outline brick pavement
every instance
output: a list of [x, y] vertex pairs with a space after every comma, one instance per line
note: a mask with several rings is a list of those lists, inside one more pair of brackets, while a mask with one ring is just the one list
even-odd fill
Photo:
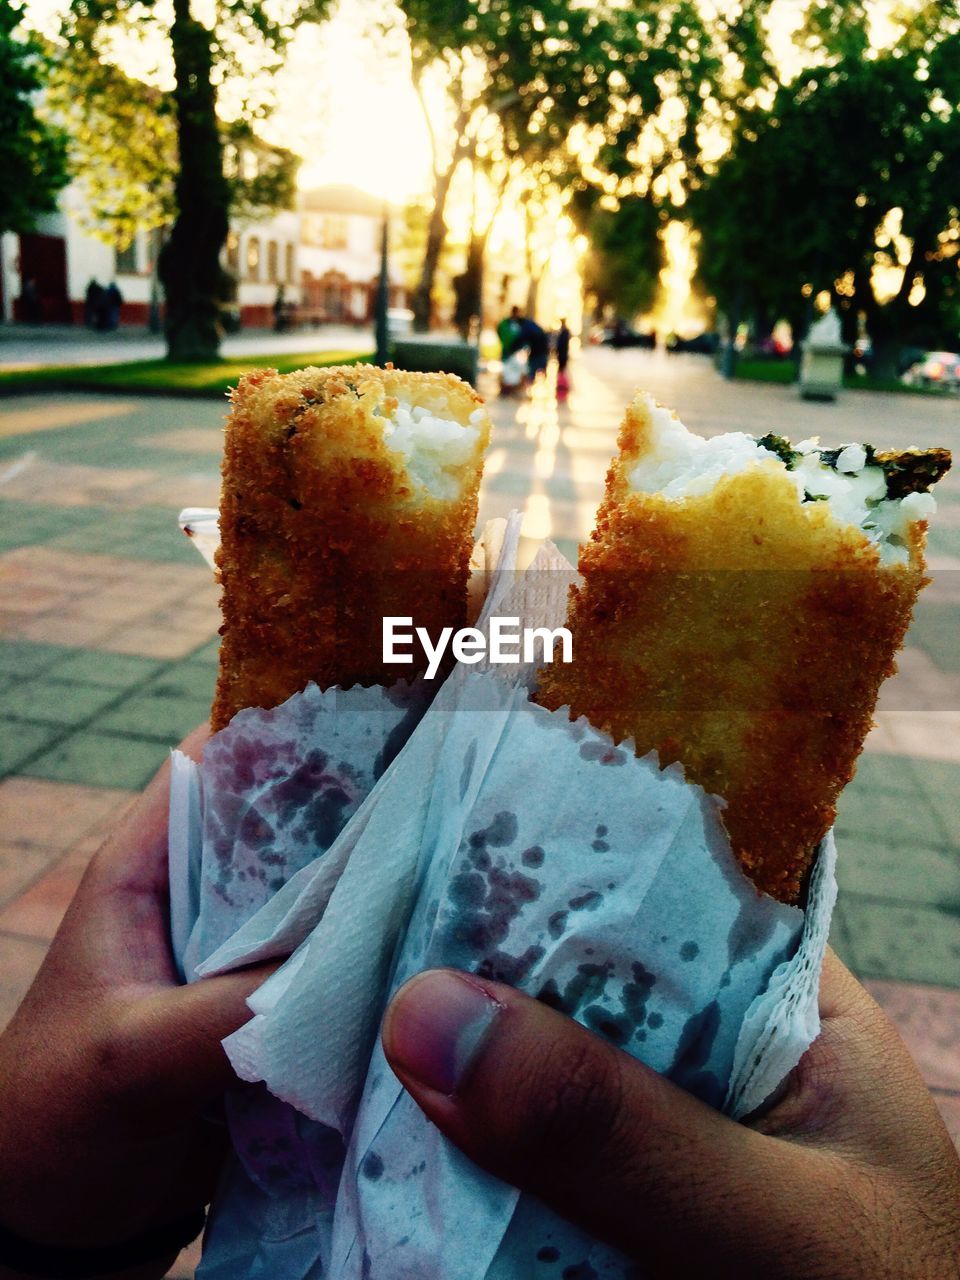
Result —
[[[106, 829], [162, 762], [169, 748], [208, 713], [216, 662], [217, 596], [211, 576], [174, 524], [179, 506], [216, 503], [222, 406], [201, 401], [58, 396], [9, 399], [0, 404], [0, 786], [0, 1025], [6, 1021], [32, 977], [84, 867]], [[941, 512], [930, 540], [934, 575], [856, 778], [845, 794], [838, 822], [841, 889], [834, 944], [900, 1024], [955, 1132], [960, 1134], [960, 933], [960, 732], [960, 482], [952, 476], [940, 488]], [[635, 384], [647, 385], [696, 427], [822, 435], [830, 443], [867, 436], [877, 443], [952, 443], [958, 426], [957, 404], [924, 398], [847, 394], [837, 406], [802, 404], [791, 388], [722, 383], [702, 359], [592, 351], [574, 367], [574, 392], [560, 408], [546, 392], [521, 403], [493, 403], [495, 428], [481, 501], [481, 518], [523, 508], [527, 551], [543, 536], [553, 536], [569, 556], [590, 527], [624, 404]]]

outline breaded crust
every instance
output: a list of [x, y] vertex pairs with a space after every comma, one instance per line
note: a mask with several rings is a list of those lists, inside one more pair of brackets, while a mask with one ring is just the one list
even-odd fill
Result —
[[458, 497], [446, 502], [409, 480], [403, 456], [385, 445], [382, 415], [392, 412], [397, 396], [465, 425], [482, 403], [471, 388], [452, 375], [411, 373], [360, 366], [305, 369], [285, 376], [267, 368], [244, 376], [232, 395], [232, 412], [227, 420], [220, 513], [221, 545], [217, 556], [223, 617], [219, 680], [211, 717], [213, 730], [221, 728], [244, 706], [277, 706], [312, 680], [322, 687], [389, 683], [416, 674], [417, 666], [385, 668], [382, 659], [382, 617], [388, 615], [410, 616], [434, 636], [443, 627], [464, 625], [466, 585], [480, 476], [490, 423], [484, 413], [474, 454], [459, 470], [464, 479]]
[[726, 801], [722, 816], [734, 853], [757, 888], [785, 902], [796, 902], [816, 847], [834, 820], [838, 795], [853, 774], [883, 680], [891, 674], [924, 576], [925, 523], [911, 525], [909, 565], [881, 567], [877, 550], [859, 529], [838, 524], [826, 502], [801, 504], [788, 474], [771, 462], [723, 477], [709, 493], [679, 502], [629, 491], [627, 477], [649, 445], [649, 409], [639, 396], [627, 413], [593, 536], [580, 555], [581, 586], [572, 589], [567, 623], [573, 634], [573, 663], [548, 665], [541, 673], [538, 701], [552, 710], [569, 705], [571, 718], [583, 715], [618, 741], [632, 739], [638, 756], [656, 750], [662, 767], [680, 760], [688, 778]]

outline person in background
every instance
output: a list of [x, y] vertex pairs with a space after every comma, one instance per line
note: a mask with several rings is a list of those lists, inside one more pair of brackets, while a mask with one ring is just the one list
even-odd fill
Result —
[[123, 299], [122, 295], [115, 281], [112, 281], [103, 292], [103, 306], [104, 322], [102, 327], [108, 331], [115, 331], [118, 327]]
[[546, 371], [549, 357], [550, 341], [547, 332], [532, 318], [524, 316], [519, 319], [519, 330], [512, 350], [526, 349], [528, 353], [528, 382], [534, 382]]
[[571, 334], [565, 319], [561, 319], [559, 327], [555, 336], [555, 349], [559, 374], [565, 373], [569, 359]]
[[103, 288], [95, 278], [91, 278], [85, 292], [84, 303], [84, 322], [86, 327], [90, 329], [96, 329], [100, 327], [99, 321], [103, 302]]
[[558, 366], [556, 388], [558, 400], [565, 400], [569, 392], [570, 386], [567, 371], [570, 350], [571, 332], [568, 327], [565, 319], [561, 319], [559, 328], [554, 338], [554, 347]]
[[499, 323], [496, 331], [501, 347], [501, 358], [505, 359], [513, 348], [516, 339], [519, 333], [521, 316], [519, 307], [513, 306], [510, 311], [509, 315], [504, 317]]
[[519, 333], [520, 323], [520, 308], [513, 305], [508, 316], [503, 317], [497, 326], [497, 334], [501, 347], [501, 367], [500, 396], [513, 396], [522, 383], [523, 377], [522, 363], [515, 351], [515, 342]]
[[512, 397], [518, 393], [524, 382], [525, 368], [520, 351], [514, 351], [502, 360], [500, 383], [500, 397]]
[[288, 314], [284, 286], [281, 282], [278, 287], [275, 300], [273, 304], [274, 324], [274, 331], [278, 333], [285, 331], [288, 326]]

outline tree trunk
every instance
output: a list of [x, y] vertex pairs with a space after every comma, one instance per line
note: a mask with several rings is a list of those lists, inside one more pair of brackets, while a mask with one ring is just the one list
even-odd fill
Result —
[[870, 303], [866, 309], [866, 326], [871, 342], [871, 352], [868, 369], [870, 376], [882, 380], [896, 380], [898, 376], [903, 337], [897, 314], [896, 300], [880, 306], [871, 295]]
[[774, 325], [774, 318], [769, 307], [764, 302], [756, 302], [754, 306], [752, 328], [752, 342], [755, 348], [760, 348], [772, 338]]
[[525, 314], [531, 319], [536, 320], [536, 315], [541, 273], [537, 273], [534, 256], [533, 239], [535, 224], [529, 201], [524, 201], [524, 256], [528, 283]]
[[720, 351], [719, 368], [722, 376], [729, 380], [735, 379], [738, 360], [738, 353], [736, 342], [744, 308], [744, 302], [741, 289], [726, 310], [726, 317], [728, 332]]
[[458, 146], [447, 169], [436, 174], [434, 182], [434, 202], [428, 226], [425, 252], [419, 280], [412, 301], [415, 331], [423, 333], [430, 330], [433, 307], [433, 295], [436, 273], [447, 232], [444, 214], [446, 202], [454, 172], [460, 159], [460, 151]]
[[899, 380], [901, 355], [903, 345], [899, 337], [890, 332], [878, 338], [871, 337], [870, 373], [873, 378], [883, 381], [894, 381]]
[[473, 333], [475, 320], [482, 324], [483, 265], [486, 237], [472, 233], [468, 247], [464, 272], [454, 280], [456, 299], [455, 323], [464, 341], [469, 340]]
[[526, 304], [526, 315], [530, 318], [535, 320], [537, 311], [539, 290], [541, 277], [529, 274]]
[[170, 32], [176, 79], [174, 95], [177, 113], [179, 167], [176, 182], [177, 217], [172, 232], [160, 256], [159, 270], [166, 298], [165, 329], [169, 360], [198, 361], [218, 359], [221, 333], [220, 316], [224, 276], [219, 257], [228, 233], [229, 190], [223, 171], [221, 142], [216, 112], [216, 91], [211, 80], [212, 63], [211, 34], [190, 12], [190, 0], [174, 0], [174, 19]]

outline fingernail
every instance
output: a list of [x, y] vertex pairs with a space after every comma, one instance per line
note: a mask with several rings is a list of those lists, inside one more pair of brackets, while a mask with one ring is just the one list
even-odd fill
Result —
[[483, 988], [465, 976], [449, 970], [432, 970], [416, 976], [402, 987], [389, 1006], [383, 1028], [384, 1051], [391, 1064], [423, 1085], [444, 1094], [453, 1094], [475, 1059], [494, 1020], [502, 1008]]

